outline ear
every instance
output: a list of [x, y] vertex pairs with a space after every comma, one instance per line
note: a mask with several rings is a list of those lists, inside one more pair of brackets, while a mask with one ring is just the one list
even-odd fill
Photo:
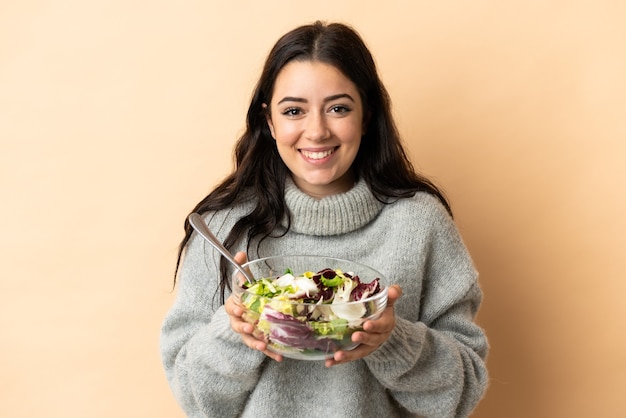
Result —
[[366, 134], [367, 130], [371, 117], [371, 111], [367, 111], [364, 116], [363, 118], [362, 129], [362, 136]]
[[262, 103], [262, 108], [264, 109], [267, 123], [271, 134], [274, 139], [275, 139], [275, 133], [273, 124], [271, 118], [271, 113], [266, 103]]

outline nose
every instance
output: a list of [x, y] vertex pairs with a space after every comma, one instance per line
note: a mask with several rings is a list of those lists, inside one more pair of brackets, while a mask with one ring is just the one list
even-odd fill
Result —
[[329, 131], [326, 120], [323, 114], [316, 112], [312, 112], [308, 115], [307, 119], [305, 135], [306, 138], [313, 141], [320, 141], [326, 139], [329, 135]]

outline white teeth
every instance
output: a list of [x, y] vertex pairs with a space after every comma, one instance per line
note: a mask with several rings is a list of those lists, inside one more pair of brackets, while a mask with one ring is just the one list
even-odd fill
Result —
[[325, 151], [319, 152], [312, 152], [303, 150], [301, 151], [304, 156], [310, 159], [322, 159], [332, 154], [334, 150], [330, 149]]

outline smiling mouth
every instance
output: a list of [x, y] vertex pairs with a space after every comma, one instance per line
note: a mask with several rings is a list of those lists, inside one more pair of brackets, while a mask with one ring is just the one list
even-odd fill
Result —
[[306, 158], [314, 160], [320, 160], [325, 158], [329, 156], [335, 152], [336, 148], [332, 148], [324, 151], [316, 151], [316, 152], [304, 150], [300, 150], [300, 151]]

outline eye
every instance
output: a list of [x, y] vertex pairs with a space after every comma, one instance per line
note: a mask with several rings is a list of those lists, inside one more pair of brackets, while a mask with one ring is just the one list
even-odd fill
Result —
[[334, 105], [328, 110], [332, 113], [342, 114], [350, 112], [351, 109], [348, 107], [344, 105]]
[[295, 107], [291, 107], [282, 111], [282, 115], [288, 116], [290, 117], [294, 117], [298, 116], [302, 114], [302, 110], [299, 108]]

